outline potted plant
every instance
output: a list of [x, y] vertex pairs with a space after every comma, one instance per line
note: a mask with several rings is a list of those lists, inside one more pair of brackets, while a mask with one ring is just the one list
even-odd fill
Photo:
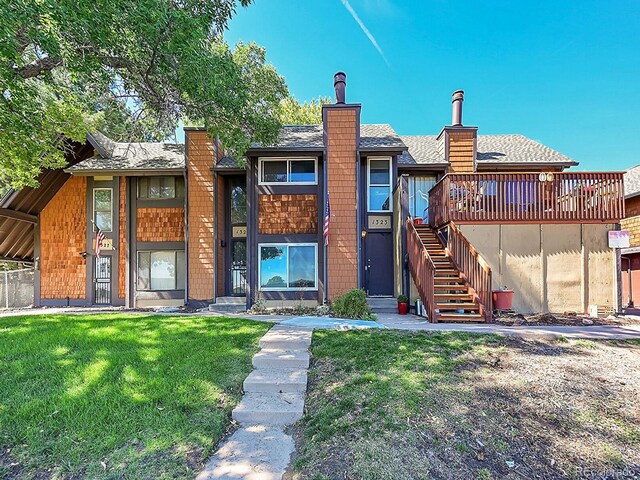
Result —
[[406, 315], [408, 313], [409, 305], [409, 300], [407, 296], [403, 295], [400, 295], [397, 297], [398, 313], [402, 315]]
[[421, 218], [414, 218], [414, 225], [422, 225], [423, 223], [423, 219]]
[[492, 297], [493, 301], [493, 308], [497, 310], [511, 310], [512, 306], [513, 296], [513, 290], [509, 290], [506, 286], [492, 292], [493, 293]]

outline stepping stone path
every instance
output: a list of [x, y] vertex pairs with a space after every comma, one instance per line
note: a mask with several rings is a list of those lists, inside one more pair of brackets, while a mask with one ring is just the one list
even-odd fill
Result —
[[298, 421], [303, 415], [309, 357], [308, 348], [311, 342], [312, 329], [301, 327], [276, 325], [260, 339], [261, 350], [253, 358], [254, 371], [244, 380], [244, 397], [231, 414], [241, 427], [225, 441], [198, 476], [197, 480], [213, 479], [228, 480], [280, 480], [285, 472], [295, 447], [293, 439], [283, 431], [285, 427]]

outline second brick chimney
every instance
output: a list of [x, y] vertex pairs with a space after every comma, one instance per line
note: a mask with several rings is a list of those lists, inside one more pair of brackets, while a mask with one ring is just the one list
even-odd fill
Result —
[[464, 91], [458, 90], [452, 94], [452, 125], [444, 127], [438, 137], [438, 141], [443, 142], [444, 152], [444, 159], [450, 163], [448, 173], [467, 173], [474, 172], [476, 167], [477, 139], [477, 127], [472, 127], [464, 126], [462, 122], [462, 118], [464, 95]]

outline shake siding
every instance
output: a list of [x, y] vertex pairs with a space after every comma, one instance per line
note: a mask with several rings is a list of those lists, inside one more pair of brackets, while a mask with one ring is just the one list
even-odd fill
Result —
[[290, 194], [286, 195], [262, 194], [259, 198], [259, 223], [258, 230], [260, 234], [316, 234], [318, 230], [318, 207], [317, 194]]
[[[41, 246], [40, 260], [41, 294], [41, 299], [84, 299], [86, 290], [86, 262], [81, 253], [86, 251], [86, 214], [87, 210], [86, 195], [86, 187], [87, 183], [85, 177], [70, 177], [40, 214]], [[87, 259], [93, 258], [88, 255]]]
[[357, 262], [357, 210], [356, 183], [357, 149], [356, 140], [357, 117], [356, 109], [328, 109], [326, 113], [327, 117], [327, 188], [330, 196], [331, 212], [330, 242], [327, 250], [328, 298], [333, 299], [349, 290], [358, 287]]
[[449, 160], [450, 164], [449, 173], [470, 173], [474, 172], [474, 132], [454, 132], [448, 132], [449, 150]]
[[125, 298], [126, 281], [126, 177], [119, 177], [119, 186], [120, 192], [119, 197], [119, 233], [118, 260], [119, 264], [118, 273], [118, 298], [123, 299]]
[[189, 227], [188, 250], [188, 263], [189, 298], [195, 300], [211, 300], [213, 296], [214, 262], [214, 218], [213, 175], [211, 171], [213, 164], [215, 152], [214, 141], [208, 137], [206, 132], [186, 131], [188, 155], [187, 160], [188, 190], [188, 223]]
[[137, 208], [136, 238], [138, 242], [180, 242], [184, 241], [184, 209], [179, 207], [173, 208], [149, 207]]

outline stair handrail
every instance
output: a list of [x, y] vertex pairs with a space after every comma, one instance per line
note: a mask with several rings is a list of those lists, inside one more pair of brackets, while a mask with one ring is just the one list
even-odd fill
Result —
[[484, 316], [487, 323], [492, 322], [492, 272], [489, 264], [479, 252], [474, 248], [455, 223], [452, 221], [448, 223], [449, 230], [447, 238], [446, 252], [460, 272], [463, 278], [472, 290], [470, 292], [478, 302], [480, 307], [480, 314]]
[[408, 216], [406, 223], [407, 239], [407, 248], [409, 260], [409, 268], [419, 294], [424, 305], [430, 322], [435, 323], [438, 321], [438, 313], [435, 307], [435, 290], [434, 286], [435, 280], [435, 265], [432, 259], [428, 253], [415, 227], [412, 217]]

